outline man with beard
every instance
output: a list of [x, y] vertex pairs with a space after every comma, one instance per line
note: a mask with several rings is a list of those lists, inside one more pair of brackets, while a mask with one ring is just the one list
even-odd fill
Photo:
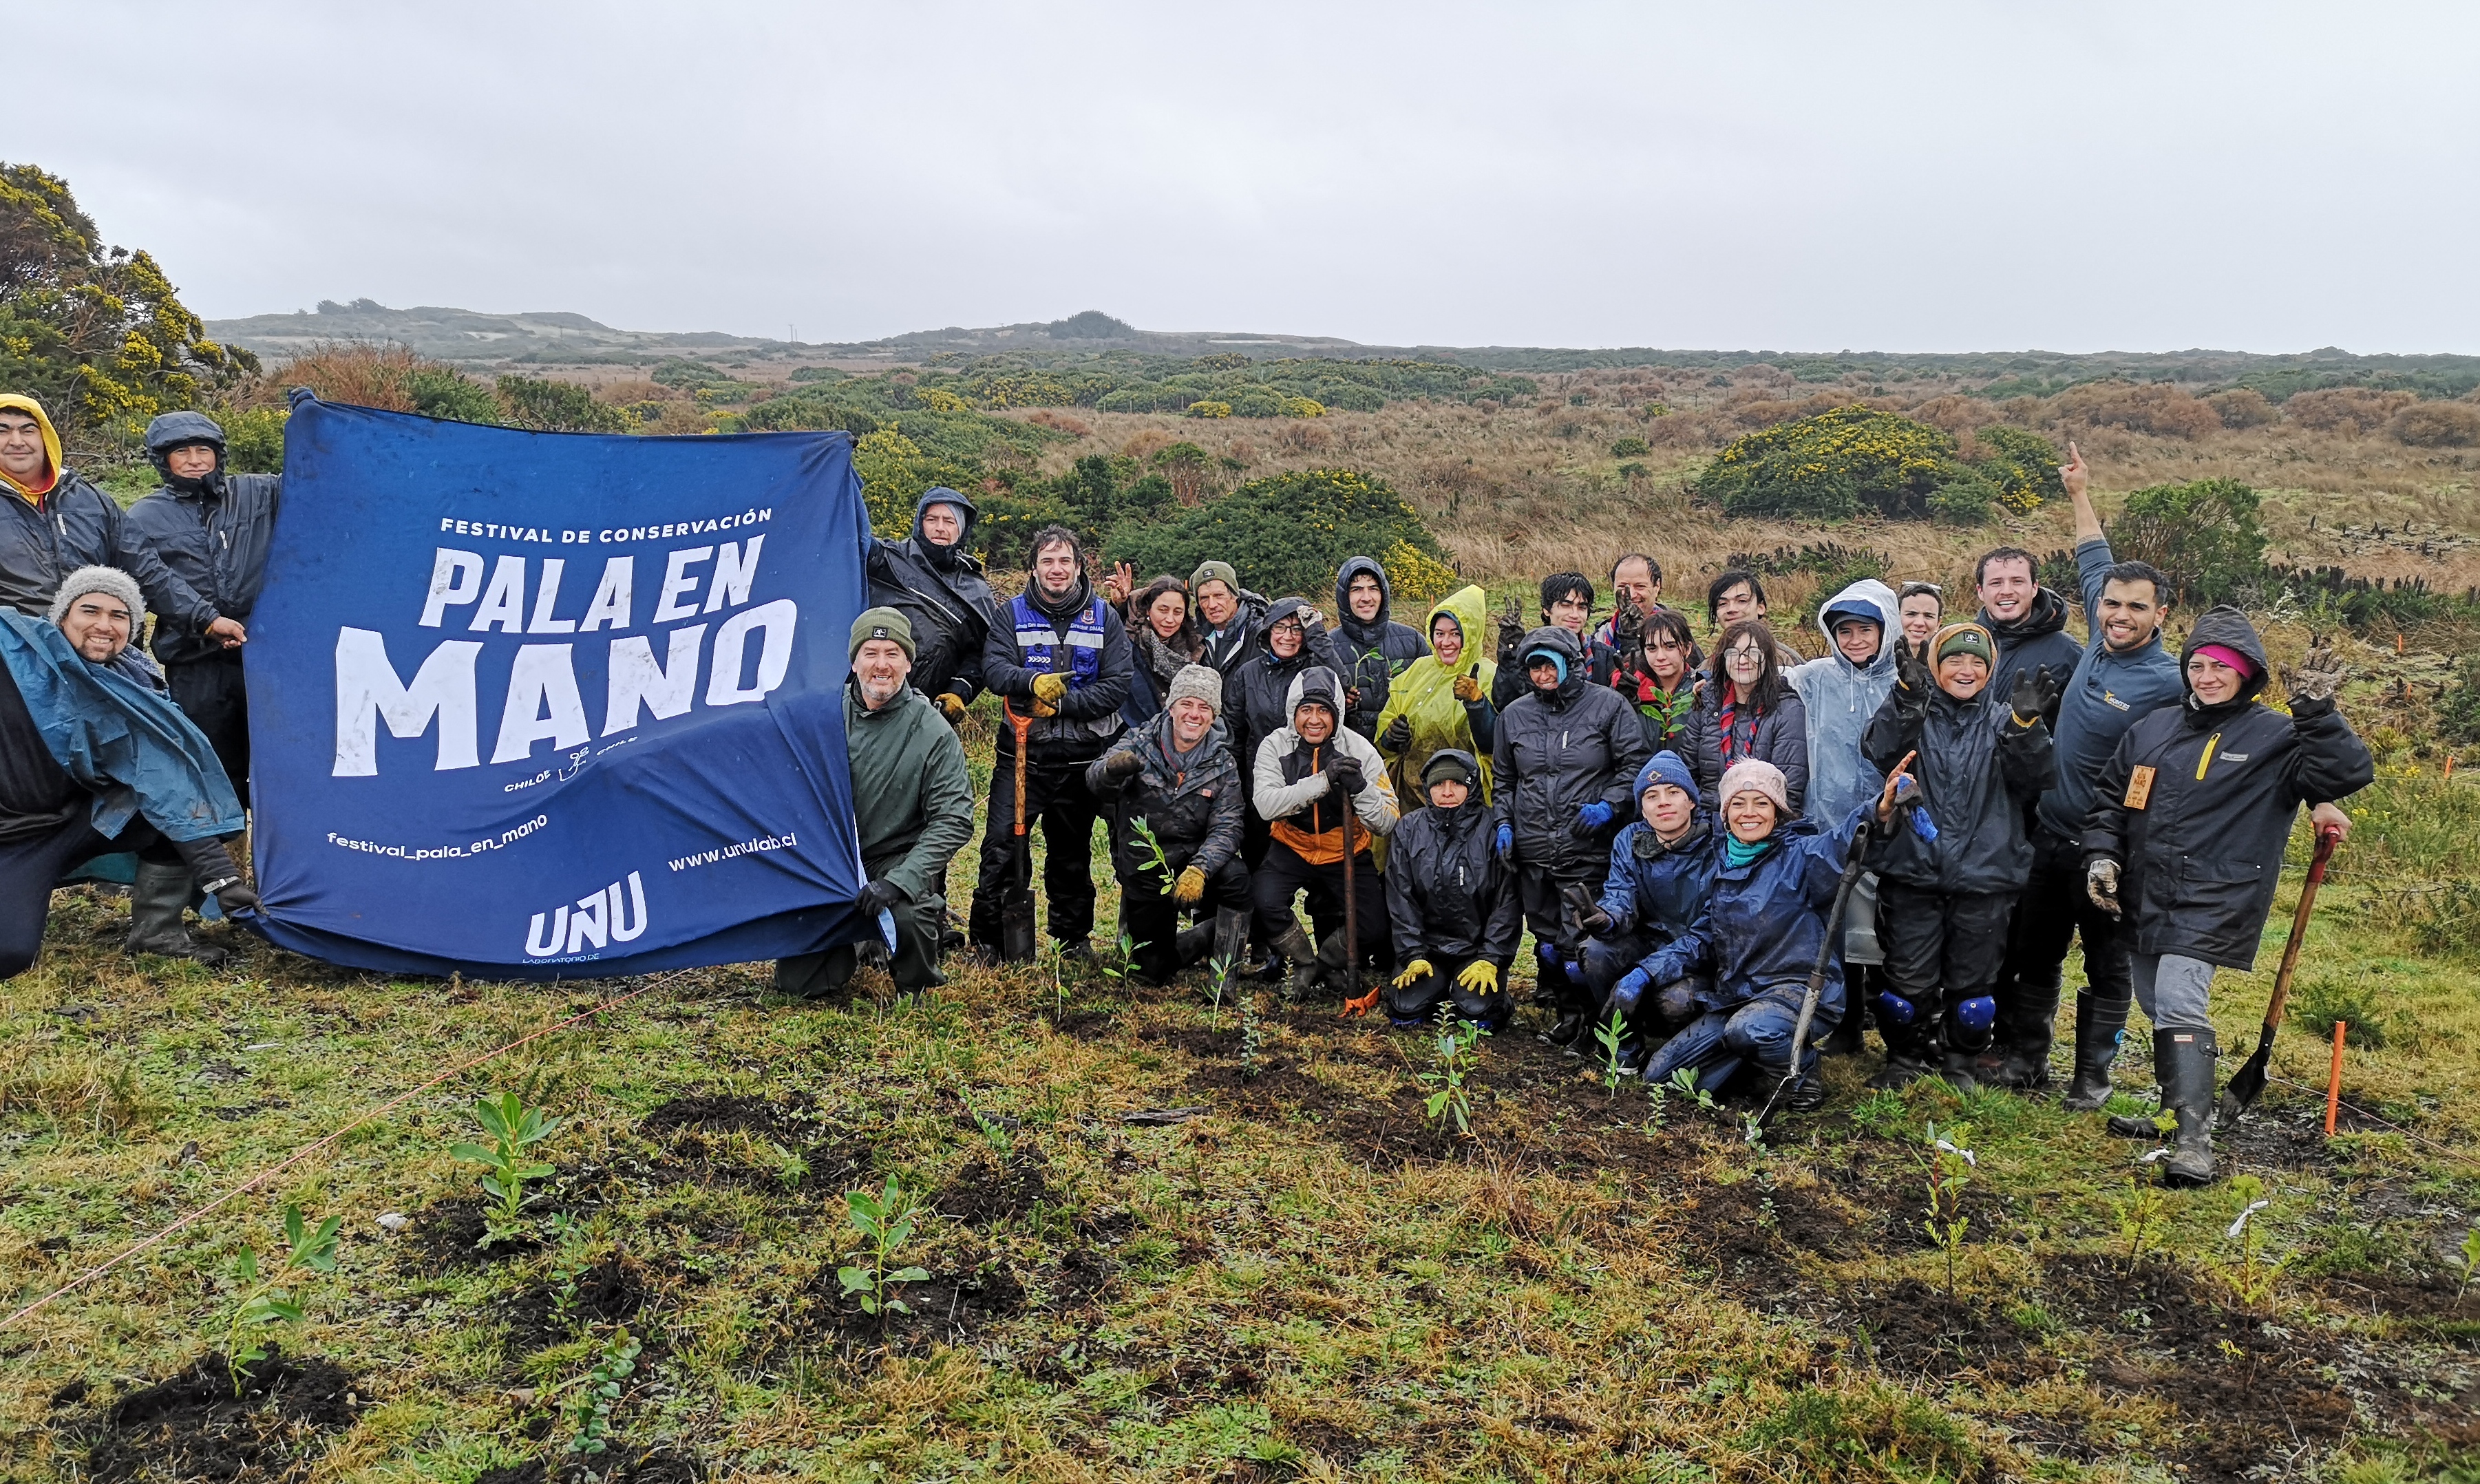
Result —
[[[1114, 869], [1122, 887], [1123, 915], [1140, 978], [1158, 986], [1212, 952], [1237, 960], [1249, 927], [1249, 876], [1239, 858], [1245, 799], [1240, 768], [1219, 717], [1223, 680], [1208, 665], [1189, 664], [1172, 678], [1163, 709], [1085, 772], [1087, 787], [1108, 811]], [[1199, 924], [1182, 931], [1178, 917], [1193, 909]]]
[[[1132, 686], [1133, 652], [1120, 615], [1090, 585], [1078, 540], [1067, 528], [1052, 526], [1034, 533], [1031, 572], [1024, 592], [1009, 602], [991, 630], [982, 654], [982, 682], [1020, 716], [1031, 716], [1025, 759], [1027, 832], [1038, 821], [1047, 847], [1044, 877], [1050, 934], [1069, 956], [1090, 959], [1096, 891], [1092, 876], [1092, 835], [1098, 810], [1083, 774], [1124, 730], [1120, 713]], [[1013, 725], [998, 732], [976, 885], [970, 906], [968, 936], [987, 964], [999, 961], [1003, 897], [1014, 876], [1018, 841], [1013, 832], [1017, 746]]]
[[[774, 973], [777, 992], [809, 1000], [844, 989], [862, 959], [885, 964], [897, 989], [914, 992], [943, 985], [935, 955], [944, 904], [938, 892], [949, 861], [971, 838], [973, 796], [962, 744], [930, 701], [908, 683], [917, 647], [910, 621], [893, 608], [875, 608], [859, 614], [849, 633], [850, 676], [844, 693], [844, 720], [857, 830], [865, 879], [854, 902], [862, 942], [780, 960]], [[879, 919], [883, 911], [893, 924], [895, 948], [889, 953]]]
[[1348, 726], [1365, 739], [1375, 740], [1378, 717], [1387, 707], [1391, 678], [1430, 650], [1418, 630], [1391, 620], [1391, 585], [1382, 566], [1371, 558], [1354, 557], [1341, 565], [1336, 581], [1338, 630], [1330, 636], [1349, 697]]
[[[131, 538], [119, 505], [85, 478], [65, 466], [59, 437], [39, 401], [20, 394], [0, 394], [0, 602], [33, 617], [45, 618], [64, 576], [89, 565], [111, 566], [135, 578], [142, 593], [164, 597], [169, 589], [162, 560], [144, 543]], [[161, 612], [170, 608], [167, 598], [152, 605]], [[131, 615], [142, 624], [142, 611]]]

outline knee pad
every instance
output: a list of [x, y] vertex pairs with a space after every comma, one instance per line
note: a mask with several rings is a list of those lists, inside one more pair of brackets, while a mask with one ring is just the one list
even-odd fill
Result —
[[1911, 1002], [1891, 990], [1881, 988], [1874, 997], [1873, 1005], [1881, 1025], [1909, 1026], [1915, 1018], [1916, 1008]]
[[1953, 1013], [1958, 1026], [1965, 1030], [1976, 1034], [1989, 1030], [1996, 1019], [1997, 1007], [1995, 999], [1987, 995], [1978, 995], [1960, 1001], [1954, 1007]]

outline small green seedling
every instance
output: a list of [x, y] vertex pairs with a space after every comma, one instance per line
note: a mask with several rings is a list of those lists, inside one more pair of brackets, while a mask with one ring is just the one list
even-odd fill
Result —
[[1215, 957], [1210, 961], [1212, 992], [1210, 1024], [1218, 1024], [1224, 999], [1236, 960], [1233, 954], [1226, 953]]
[[258, 1336], [275, 1325], [298, 1325], [304, 1315], [286, 1283], [303, 1273], [333, 1273], [342, 1216], [329, 1216], [314, 1230], [308, 1230], [298, 1206], [287, 1205], [282, 1215], [286, 1246], [282, 1258], [263, 1277], [254, 1248], [245, 1247], [233, 1263], [233, 1278], [242, 1294], [227, 1318], [225, 1354], [236, 1396], [243, 1393], [245, 1367], [267, 1357]]
[[1956, 1256], [1968, 1230], [1969, 1218], [1961, 1211], [1961, 1197], [1977, 1161], [1973, 1152], [1959, 1142], [1969, 1134], [1967, 1126], [1952, 1126], [1946, 1136], [1941, 1136], [1932, 1121], [1927, 1127], [1925, 1141], [1930, 1147], [1925, 1231], [1945, 1254], [1948, 1297], [1954, 1298]]
[[1134, 939], [1124, 930], [1119, 934], [1115, 944], [1116, 964], [1098, 961], [1097, 966], [1105, 976], [1123, 983], [1133, 968]]
[[489, 1211], [485, 1231], [477, 1245], [485, 1246], [517, 1235], [527, 1198], [523, 1190], [527, 1182], [546, 1178], [555, 1173], [552, 1165], [530, 1160], [525, 1154], [561, 1126], [558, 1121], [545, 1118], [540, 1107], [527, 1106], [518, 1093], [506, 1090], [495, 1098], [480, 1098], [472, 1106], [472, 1116], [493, 1142], [487, 1145], [459, 1141], [450, 1151], [457, 1159], [486, 1166], [479, 1184], [499, 1204]]
[[919, 1266], [892, 1267], [899, 1252], [911, 1238], [921, 1209], [917, 1197], [904, 1189], [897, 1176], [890, 1175], [878, 1195], [862, 1188], [844, 1193], [850, 1219], [863, 1237], [865, 1245], [856, 1263], [840, 1267], [837, 1274], [846, 1296], [856, 1296], [865, 1314], [879, 1317], [883, 1328], [889, 1312], [910, 1315], [911, 1311], [892, 1291], [898, 1285], [927, 1280], [929, 1273]]
[[606, 1345], [596, 1365], [579, 1381], [564, 1407], [570, 1425], [570, 1435], [564, 1450], [573, 1455], [595, 1455], [607, 1451], [610, 1417], [622, 1393], [622, 1382], [634, 1372], [642, 1345], [623, 1327]]
[[1714, 1111], [1718, 1106], [1711, 1092], [1701, 1085], [1697, 1070], [1692, 1067], [1680, 1067], [1673, 1071], [1667, 1084], [1668, 1088], [1701, 1110]]
[[2467, 1230], [2460, 1248], [2459, 1256], [2448, 1260], [2456, 1263], [2462, 1270], [2462, 1280], [2458, 1287], [2458, 1294], [2468, 1289], [2476, 1277], [2480, 1277], [2480, 1226]]
[[1604, 1079], [1609, 1099], [1614, 1100], [1622, 1078], [1621, 1052], [1629, 1033], [1629, 1028], [1623, 1014], [1614, 1005], [1609, 1021], [1595, 1028], [1595, 1036], [1604, 1048], [1606, 1060]]
[[1130, 821], [1140, 846], [1137, 853], [1141, 863], [1150, 866], [1158, 875], [1165, 893], [1173, 891], [1175, 884], [1175, 874], [1170, 867], [1157, 836], [1148, 820], [1138, 816]]
[[2129, 1196], [2113, 1203], [2121, 1236], [2129, 1242], [2128, 1263], [2131, 1272], [2136, 1267], [2147, 1240], [2158, 1223], [2166, 1208], [2168, 1198], [2159, 1185], [2146, 1178], [2147, 1164], [2135, 1164]]
[[2232, 1179], [2229, 1192], [2242, 1204], [2238, 1214], [2226, 1231], [2225, 1238], [2238, 1244], [2236, 1262], [2221, 1261], [2214, 1263], [2239, 1301], [2251, 1307], [2261, 1304], [2272, 1296], [2281, 1273], [2288, 1262], [2288, 1255], [2269, 1261], [2265, 1257], [2266, 1237], [2261, 1223], [2254, 1218], [2271, 1206], [2260, 1178], [2242, 1174]]
[[1474, 1048], [1485, 1031], [1476, 1024], [1457, 1018], [1450, 1003], [1439, 1010], [1439, 1033], [1434, 1037], [1434, 1069], [1420, 1074], [1418, 1080], [1434, 1088], [1425, 1101], [1427, 1116], [1435, 1124], [1451, 1113], [1460, 1135], [1471, 1138], [1471, 1106], [1466, 1079], [1477, 1061]]
[[1243, 990], [1239, 998], [1239, 1076], [1242, 1080], [1253, 1080], [1262, 1070], [1263, 1031], [1257, 1013], [1256, 997], [1253, 991]]

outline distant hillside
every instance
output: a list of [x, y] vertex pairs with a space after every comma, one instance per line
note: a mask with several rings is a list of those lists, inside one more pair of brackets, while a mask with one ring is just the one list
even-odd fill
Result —
[[490, 314], [434, 306], [396, 310], [363, 298], [348, 305], [323, 300], [314, 311], [208, 322], [211, 337], [278, 359], [339, 341], [396, 341], [426, 356], [471, 365], [654, 365], [676, 358], [782, 367], [835, 363], [850, 369], [993, 361], [1050, 370], [1141, 357], [1363, 360], [1412, 360], [1509, 373], [1565, 372], [1634, 367], [1690, 369], [1770, 365], [1802, 381], [1836, 382], [1851, 375], [1899, 382], [1910, 375], [1960, 378], [1989, 396], [2047, 395], [2079, 383], [2106, 378], [2257, 387], [2277, 400], [2295, 391], [2348, 383], [2398, 387], [2430, 396], [2457, 396], [2480, 384], [2480, 355], [2358, 355], [2333, 347], [2277, 355], [2213, 351], [2072, 353], [2037, 351], [1940, 353], [1365, 345], [1335, 337], [1219, 331], [1149, 331], [1092, 309], [1063, 320], [977, 328], [951, 326], [865, 342], [806, 343], [709, 332], [648, 332], [616, 329], [576, 313]]

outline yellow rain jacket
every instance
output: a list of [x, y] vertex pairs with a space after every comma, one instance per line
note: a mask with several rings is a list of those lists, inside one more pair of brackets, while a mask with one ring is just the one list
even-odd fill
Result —
[[1441, 613], [1450, 616], [1464, 634], [1464, 647], [1454, 669], [1443, 667], [1433, 654], [1414, 660], [1392, 681], [1388, 701], [1375, 727], [1381, 740], [1398, 716], [1410, 719], [1411, 737], [1401, 754], [1390, 752], [1380, 742], [1398, 796], [1408, 810], [1427, 801], [1418, 780], [1423, 767], [1438, 751], [1457, 747], [1473, 753], [1481, 765], [1481, 801], [1485, 805], [1490, 799], [1490, 749], [1477, 744], [1462, 702], [1454, 695], [1453, 683], [1460, 674], [1475, 677], [1484, 699], [1490, 695], [1497, 668], [1488, 654], [1488, 619], [1485, 594], [1479, 586], [1467, 586], [1444, 597], [1432, 611], [1422, 633], [1426, 639]]
[[0, 394], [0, 408], [21, 412], [37, 421], [47, 456], [47, 465], [39, 486], [30, 488], [4, 473], [0, 473], [0, 485], [32, 505], [39, 506], [43, 497], [58, 484], [64, 465], [59, 437], [45, 410], [36, 399], [22, 394]]

